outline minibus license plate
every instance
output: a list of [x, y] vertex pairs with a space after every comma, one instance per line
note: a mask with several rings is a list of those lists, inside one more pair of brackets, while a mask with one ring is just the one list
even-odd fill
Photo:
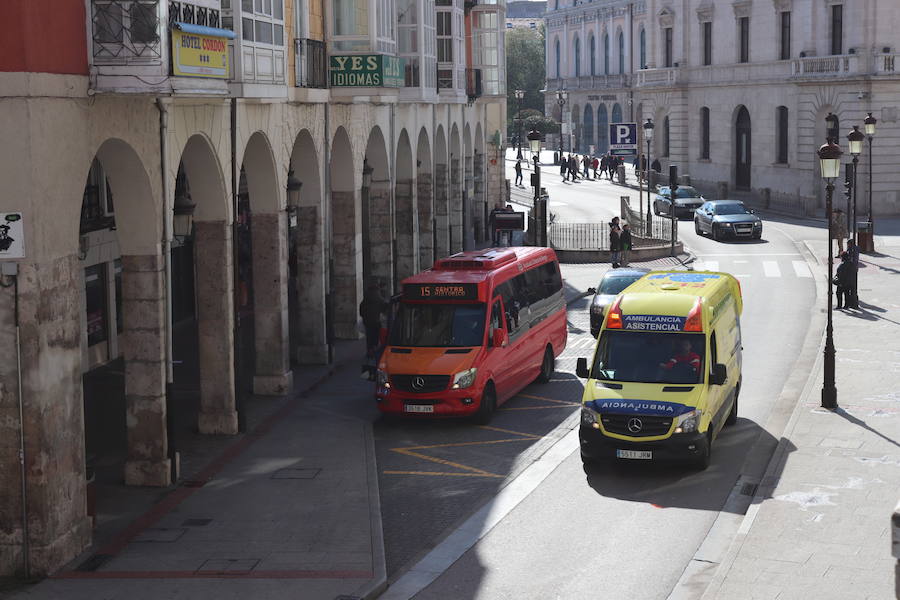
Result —
[[617, 458], [634, 459], [652, 459], [652, 451], [641, 451], [625, 450], [617, 449], [616, 454]]
[[408, 404], [404, 406], [406, 412], [417, 413], [433, 413], [434, 409], [433, 405], [422, 405]]

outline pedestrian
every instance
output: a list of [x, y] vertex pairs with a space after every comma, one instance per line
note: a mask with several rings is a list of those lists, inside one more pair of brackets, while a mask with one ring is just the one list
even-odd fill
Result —
[[661, 173], [661, 165], [658, 159], [654, 159], [651, 164], [651, 169], [657, 173], [657, 174]]
[[589, 156], [585, 155], [582, 161], [583, 167], [584, 179], [590, 180], [590, 170], [591, 160]]
[[578, 175], [578, 162], [577, 155], [570, 155], [569, 160], [569, 171], [571, 178], [573, 182], [580, 179]]
[[380, 286], [373, 281], [368, 287], [359, 306], [359, 313], [364, 325], [366, 340], [366, 354], [367, 358], [372, 358], [378, 345], [382, 316], [387, 308], [387, 304], [381, 294]]
[[569, 169], [568, 159], [560, 153], [560, 158], [559, 162], [560, 166], [560, 174], [563, 178], [562, 181], [567, 183], [568, 179], [568, 175]]
[[523, 179], [522, 168], [521, 160], [517, 160], [515, 164], [515, 185], [518, 187], [524, 187], [522, 184]]
[[[508, 229], [502, 231], [501, 236], [501, 240], [505, 239], [505, 246], [513, 246], [513, 231]], [[515, 209], [513, 208], [512, 204], [507, 203], [503, 209], [499, 212], [510, 213], [514, 213]]]
[[860, 252], [857, 244], [852, 238], [848, 238], [847, 243], [847, 253], [850, 257], [853, 268], [852, 269], [853, 279], [852, 283], [853, 295], [852, 307], [858, 309], [859, 300], [858, 299], [858, 282], [859, 256]]
[[848, 308], [858, 309], [858, 304], [856, 300], [856, 291], [855, 287], [856, 281], [855, 272], [855, 266], [850, 255], [846, 252], [841, 252], [840, 257], [842, 262], [838, 267], [835, 275], [834, 282], [837, 286], [836, 293], [837, 302], [836, 309]]
[[619, 258], [621, 247], [621, 229], [619, 226], [619, 217], [614, 217], [609, 225], [610, 229], [610, 257], [613, 268], [618, 268], [620, 265]]
[[618, 165], [618, 158], [610, 154], [608, 164], [608, 180], [612, 182], [614, 173]]
[[[839, 208], [835, 208], [832, 210], [831, 221], [831, 237], [837, 241], [838, 251], [835, 257], [839, 257], [844, 251], [844, 239], [848, 237], [848, 230], [845, 213]], [[832, 250], [829, 247], [829, 252]]]
[[645, 155], [641, 154], [640, 159], [640, 178], [646, 181], [646, 177], [647, 161]]
[[605, 154], [603, 154], [600, 160], [600, 168], [601, 174], [605, 175], [607, 169], [608, 163], [608, 156]]
[[629, 255], [632, 248], [632, 240], [630, 227], [626, 222], [622, 226], [622, 230], [620, 236], [620, 262], [621, 266], [626, 267], [629, 261]]
[[594, 179], [598, 179], [598, 175], [597, 172], [600, 165], [600, 160], [595, 156], [592, 161], [592, 165], [594, 177]]

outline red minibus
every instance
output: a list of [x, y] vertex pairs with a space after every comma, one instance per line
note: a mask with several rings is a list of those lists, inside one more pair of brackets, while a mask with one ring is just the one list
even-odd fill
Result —
[[437, 261], [432, 268], [403, 280], [400, 300], [377, 371], [376, 398], [380, 410], [385, 413], [442, 416], [472, 416], [478, 423], [488, 423], [495, 409], [533, 380], [548, 381], [554, 370], [556, 357], [564, 350], [567, 337], [566, 305], [557, 257], [551, 248], [514, 247], [462, 252]]

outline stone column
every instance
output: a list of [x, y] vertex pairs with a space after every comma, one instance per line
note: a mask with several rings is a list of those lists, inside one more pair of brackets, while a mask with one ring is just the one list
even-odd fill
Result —
[[232, 235], [231, 225], [221, 221], [194, 223], [196, 291], [198, 312], [199, 369], [201, 394], [201, 405], [199, 417], [199, 432], [209, 434], [236, 434], [238, 429], [237, 414], [235, 407], [234, 346], [234, 285]]
[[460, 252], [463, 248], [463, 210], [462, 185], [459, 158], [452, 158], [451, 161], [449, 208], [450, 216], [450, 247], [451, 253], [455, 253]]
[[253, 243], [253, 270], [255, 350], [255, 373], [253, 381], [253, 393], [260, 395], [284, 395], [290, 392], [293, 386], [293, 374], [290, 368], [287, 284], [288, 229], [286, 212], [272, 214], [254, 214], [251, 220], [251, 228]]
[[418, 237], [417, 224], [417, 210], [415, 194], [416, 186], [414, 179], [410, 179], [396, 182], [395, 192], [396, 209], [395, 213], [396, 223], [395, 227], [397, 250], [397, 282], [417, 272], [418, 261], [417, 242]]
[[484, 154], [476, 151], [474, 158], [474, 222], [475, 238], [478, 243], [482, 242], [489, 238], [486, 233], [487, 229], [487, 219], [486, 200], [484, 192]]
[[[326, 326], [326, 295], [325, 248], [321, 213], [317, 204], [298, 206], [297, 225], [290, 234], [294, 245], [294, 262], [291, 266], [293, 274], [291, 284], [296, 291], [297, 302], [290, 315], [291, 328], [295, 330], [296, 345], [293, 349], [297, 360], [301, 364], [327, 364], [329, 357]], [[319, 202], [319, 198], [313, 200]]]
[[362, 253], [361, 223], [357, 216], [360, 212], [360, 199], [358, 191], [332, 191], [332, 241], [334, 261], [333, 266], [331, 295], [334, 314], [332, 315], [334, 336], [340, 339], [359, 339], [360, 335], [357, 326], [358, 318], [358, 307], [362, 297]]
[[419, 270], [423, 270], [432, 267], [434, 255], [434, 203], [431, 173], [419, 172], [416, 181], [417, 190], [418, 224]]
[[393, 216], [391, 210], [391, 190], [389, 182], [372, 183], [369, 192], [368, 212], [369, 248], [363, 249], [369, 256], [371, 270], [369, 276], [376, 278], [384, 286], [386, 293], [390, 293], [393, 285], [394, 266], [393, 262], [394, 246]]
[[435, 164], [434, 199], [434, 208], [435, 253], [437, 258], [442, 258], [450, 255], [449, 214], [448, 177], [446, 164]]
[[27, 502], [31, 575], [45, 576], [78, 555], [91, 541], [91, 528], [86, 509], [86, 492], [83, 406], [81, 381], [80, 314], [84, 309], [81, 298], [83, 264], [72, 255], [35, 264], [19, 262], [18, 291], [23, 398], [19, 398], [18, 387], [14, 309], [15, 304], [14, 287], [0, 288], [0, 482], [0, 575], [12, 575], [21, 571], [23, 554], [22, 501], [19, 459], [19, 402], [23, 403]]
[[125, 483], [129, 485], [165, 487], [171, 483], [171, 465], [168, 456], [166, 416], [166, 321], [164, 259], [161, 255], [121, 256], [122, 268], [122, 302], [124, 333], [122, 343], [125, 371], [127, 446], [127, 458], [125, 466]]
[[464, 163], [464, 178], [463, 203], [463, 245], [464, 249], [469, 250], [473, 249], [475, 245], [475, 217], [474, 206], [475, 202], [474, 191], [473, 168], [473, 161], [471, 156], [466, 156]]

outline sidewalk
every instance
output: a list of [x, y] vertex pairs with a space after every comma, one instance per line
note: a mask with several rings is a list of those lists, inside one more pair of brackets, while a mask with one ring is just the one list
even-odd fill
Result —
[[[294, 393], [274, 404], [267, 414], [248, 417], [247, 433], [231, 437], [198, 435], [195, 444], [220, 445], [218, 456], [165, 491], [148, 488], [121, 488], [117, 502], [150, 507], [126, 527], [95, 542], [95, 546], [58, 574], [33, 586], [24, 586], [11, 598], [66, 599], [253, 598], [370, 598], [382, 590], [386, 580], [377, 476], [371, 424], [377, 410], [370, 400], [372, 383], [359, 378], [359, 357], [363, 354], [362, 342], [339, 343], [334, 367], [300, 368]], [[263, 402], [255, 397], [247, 403]]]
[[[860, 599], [894, 599], [894, 559], [891, 554], [891, 515], [900, 495], [900, 347], [896, 344], [900, 315], [900, 238], [885, 235], [876, 237], [877, 255], [860, 255], [859, 292], [861, 310], [835, 310], [833, 314], [836, 355], [836, 382], [839, 408], [834, 412], [820, 408], [823, 375], [821, 355], [739, 530], [703, 599]], [[805, 242], [821, 266], [817, 277], [824, 282], [827, 265], [826, 242]], [[898, 221], [888, 218], [881, 231], [896, 234]], [[820, 295], [818, 305], [824, 307], [826, 300]]]

